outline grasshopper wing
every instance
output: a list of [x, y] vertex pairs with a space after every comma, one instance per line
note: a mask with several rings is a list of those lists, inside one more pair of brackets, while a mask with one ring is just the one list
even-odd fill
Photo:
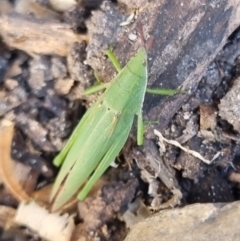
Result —
[[89, 177], [96, 168], [96, 171], [90, 179], [85, 189], [80, 194], [80, 198], [82, 199], [108, 166], [118, 154], [122, 148], [129, 134], [134, 119], [134, 115], [140, 113], [146, 89], [147, 81], [147, 74], [146, 51], [144, 48], [140, 48], [138, 52], [128, 63], [114, 79], [109, 87], [94, 105], [87, 112], [71, 137], [64, 152], [56, 162], [61, 164], [62, 158], [66, 158], [63, 163], [62, 167], [54, 185], [51, 198], [55, 198], [53, 210], [57, 209], [67, 202], [73, 196]]

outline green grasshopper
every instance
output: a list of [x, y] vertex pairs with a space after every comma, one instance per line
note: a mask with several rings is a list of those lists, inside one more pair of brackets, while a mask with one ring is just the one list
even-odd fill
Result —
[[[54, 165], [59, 166], [63, 163], [52, 190], [51, 200], [55, 199], [52, 210], [56, 210], [63, 205], [83, 186], [78, 196], [78, 200], [84, 200], [93, 186], [117, 156], [123, 147], [128, 137], [136, 114], [138, 117], [138, 144], [142, 144], [143, 140], [142, 109], [145, 93], [147, 89], [148, 72], [147, 65], [147, 48], [141, 47], [135, 56], [131, 58], [124, 68], [121, 68], [111, 51], [107, 52], [108, 57], [112, 60], [119, 73], [111, 82], [104, 92], [85, 114], [74, 131], [64, 148], [54, 160]], [[160, 89], [157, 94], [172, 95], [179, 91], [172, 90]], [[84, 185], [85, 181], [89, 178], [88, 182]]]

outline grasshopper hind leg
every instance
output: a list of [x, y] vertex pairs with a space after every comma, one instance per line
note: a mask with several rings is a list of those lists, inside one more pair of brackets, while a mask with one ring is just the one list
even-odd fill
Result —
[[122, 133], [117, 139], [111, 146], [96, 169], [93, 174], [90, 178], [86, 185], [84, 187], [80, 192], [78, 195], [78, 199], [82, 201], [84, 200], [90, 191], [97, 181], [103, 174], [109, 166], [111, 163], [117, 156], [121, 150], [126, 141], [128, 134], [125, 133], [127, 132], [122, 132]]

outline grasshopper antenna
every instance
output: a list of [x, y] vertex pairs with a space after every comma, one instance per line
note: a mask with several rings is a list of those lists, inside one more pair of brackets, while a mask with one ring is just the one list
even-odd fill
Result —
[[138, 33], [139, 31], [141, 41], [143, 46], [145, 46], [145, 47], [148, 52], [151, 47], [152, 47], [153, 41], [154, 40], [153, 37], [150, 37], [147, 41], [145, 38], [143, 33], [143, 29], [142, 24], [140, 20], [137, 21]]

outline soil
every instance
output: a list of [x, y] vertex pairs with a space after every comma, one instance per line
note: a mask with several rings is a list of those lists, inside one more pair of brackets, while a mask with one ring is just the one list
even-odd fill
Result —
[[[172, 97], [157, 97], [146, 94], [145, 106], [143, 107], [144, 117], [150, 124], [146, 124], [146, 139], [142, 147], [136, 146], [136, 123], [124, 148], [116, 161], [117, 168], [110, 167], [96, 186], [94, 192], [83, 202], [71, 207], [70, 213], [76, 213], [75, 221], [76, 227], [71, 240], [124, 240], [128, 232], [132, 218], [124, 218], [124, 214], [131, 209], [131, 204], [141, 202], [133, 213], [137, 216], [144, 217], [150, 215], [149, 208], [153, 212], [166, 208], [187, 205], [193, 203], [230, 202], [240, 199], [240, 146], [239, 109], [240, 57], [240, 26], [235, 26], [231, 33], [225, 34], [209, 55], [204, 53], [196, 62], [187, 61], [185, 52], [181, 52], [177, 58], [165, 64], [167, 71], [160, 69], [157, 74], [155, 68], [158, 49], [154, 52], [155, 44], [150, 49], [150, 83], [154, 86], [168, 88], [181, 88], [183, 91]], [[126, 64], [128, 57], [140, 46], [134, 41], [132, 45], [122, 44], [131, 34], [131, 39], [138, 35], [136, 22], [131, 29], [132, 21], [128, 23], [130, 30], [122, 30], [119, 25], [127, 14], [132, 13], [130, 5], [145, 6], [145, 1], [130, 2], [127, 10], [125, 1], [92, 1], [74, 6], [63, 13], [57, 12], [42, 0], [36, 5], [27, 7], [24, 13], [13, 12], [15, 6], [9, 1], [9, 9], [0, 11], [0, 117], [14, 122], [15, 127], [11, 150], [12, 159], [29, 167], [34, 178], [29, 193], [40, 190], [54, 182], [58, 169], [52, 165], [52, 161], [62, 148], [88, 107], [98, 98], [99, 94], [87, 97], [83, 96], [83, 90], [95, 83], [94, 70], [100, 78], [109, 81], [116, 73], [107, 61], [103, 51], [107, 49], [109, 43], [113, 43], [121, 62]], [[6, 231], [3, 226], [0, 233], [3, 240], [20, 240], [15, 237], [20, 237], [24, 240], [41, 240], [41, 238], [23, 228], [15, 227]], [[3, 180], [0, 192], [0, 205], [17, 208], [19, 200], [7, 191]], [[154, 133], [154, 129], [159, 130], [164, 137], [200, 154], [206, 162], [173, 144], [169, 144]], [[177, 72], [181, 75], [178, 80], [166, 77], [171, 70], [176, 74], [174, 64], [186, 69]], [[166, 106], [162, 110], [166, 115], [162, 119], [156, 112], [165, 102]], [[183, 81], [192, 76], [191, 89], [183, 88], [188, 85]], [[142, 28], [147, 18], [143, 8]], [[160, 37], [156, 30], [153, 34], [158, 43]], [[144, 206], [145, 214], [139, 214], [138, 210]], [[40, 19], [39, 6], [44, 9]], [[181, 48], [190, 51], [187, 44]], [[16, 22], [22, 23], [21, 27], [17, 27]], [[162, 77], [161, 83], [155, 82]], [[165, 39], [165, 44], [172, 40]], [[189, 59], [194, 58], [188, 53]], [[43, 33], [47, 35], [41, 39]]]

